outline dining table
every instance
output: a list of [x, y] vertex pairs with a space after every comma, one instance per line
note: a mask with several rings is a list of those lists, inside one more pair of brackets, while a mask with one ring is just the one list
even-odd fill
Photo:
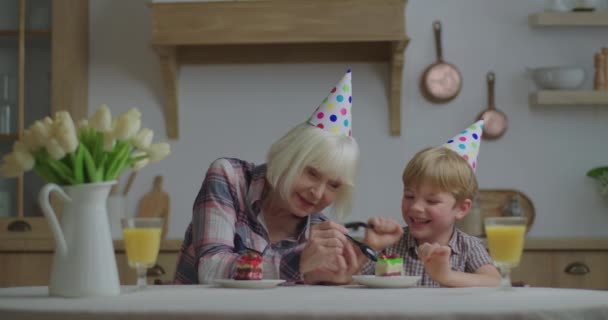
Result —
[[134, 286], [121, 286], [121, 295], [72, 298], [49, 296], [48, 287], [20, 287], [0, 288], [0, 320], [53, 320], [112, 319], [172, 320], [193, 319], [200, 320], [263, 319], [492, 319], [608, 319], [608, 291], [594, 290], [524, 287], [502, 290], [498, 288], [471, 287], [467, 288], [426, 288], [420, 287], [398, 288], [371, 288], [359, 285], [329, 286], [288, 285], [262, 289], [252, 288], [228, 288], [216, 285], [152, 285], [138, 291]]

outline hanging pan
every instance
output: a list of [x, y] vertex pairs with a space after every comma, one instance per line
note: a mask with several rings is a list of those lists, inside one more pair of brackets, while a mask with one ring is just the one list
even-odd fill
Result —
[[483, 139], [492, 140], [501, 137], [507, 129], [508, 121], [506, 115], [495, 107], [495, 76], [494, 72], [488, 72], [486, 78], [487, 78], [488, 92], [488, 108], [479, 115], [477, 120], [484, 119], [483, 136], [482, 134]]
[[462, 85], [462, 81], [461, 74], [455, 66], [443, 60], [442, 54], [441, 33], [441, 22], [436, 20], [433, 24], [437, 57], [437, 61], [433, 64], [427, 67], [420, 78], [421, 93], [430, 102], [439, 104], [448, 102], [455, 98], [460, 92]]

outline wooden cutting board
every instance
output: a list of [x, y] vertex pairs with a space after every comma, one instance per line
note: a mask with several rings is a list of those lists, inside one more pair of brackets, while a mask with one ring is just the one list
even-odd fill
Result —
[[528, 227], [527, 231], [529, 231], [533, 224], [535, 219], [535, 207], [529, 197], [522, 192], [514, 189], [479, 189], [479, 199], [481, 210], [482, 219], [486, 217], [492, 217], [503, 216], [505, 213], [504, 208], [508, 205], [511, 198], [515, 196], [519, 197], [521, 207], [523, 216], [528, 217]]
[[160, 175], [155, 177], [153, 184], [152, 190], [144, 195], [139, 201], [138, 206], [137, 217], [160, 217], [164, 219], [162, 234], [163, 239], [166, 236], [168, 224], [169, 224], [169, 213], [170, 199], [168, 193], [163, 190], [163, 176]]

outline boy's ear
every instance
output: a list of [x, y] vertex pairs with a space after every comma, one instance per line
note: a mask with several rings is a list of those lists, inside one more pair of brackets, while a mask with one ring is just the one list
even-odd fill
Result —
[[457, 204], [457, 206], [456, 219], [459, 220], [463, 218], [467, 215], [470, 210], [472, 206], [472, 200], [470, 199], [466, 199]]

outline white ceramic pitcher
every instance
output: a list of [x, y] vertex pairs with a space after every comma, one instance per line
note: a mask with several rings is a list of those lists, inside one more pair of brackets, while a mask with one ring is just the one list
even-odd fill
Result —
[[[116, 181], [84, 184], [61, 187], [52, 183], [45, 185], [39, 193], [39, 202], [53, 233], [56, 245], [52, 266], [49, 287], [49, 294], [54, 296], [73, 297], [102, 296], [118, 295], [120, 291], [120, 286], [112, 239], [108, 221], [108, 217], [106, 203], [111, 187]], [[56, 215], [49, 202], [49, 196], [54, 190], [64, 199], [64, 208], [60, 226]]]

